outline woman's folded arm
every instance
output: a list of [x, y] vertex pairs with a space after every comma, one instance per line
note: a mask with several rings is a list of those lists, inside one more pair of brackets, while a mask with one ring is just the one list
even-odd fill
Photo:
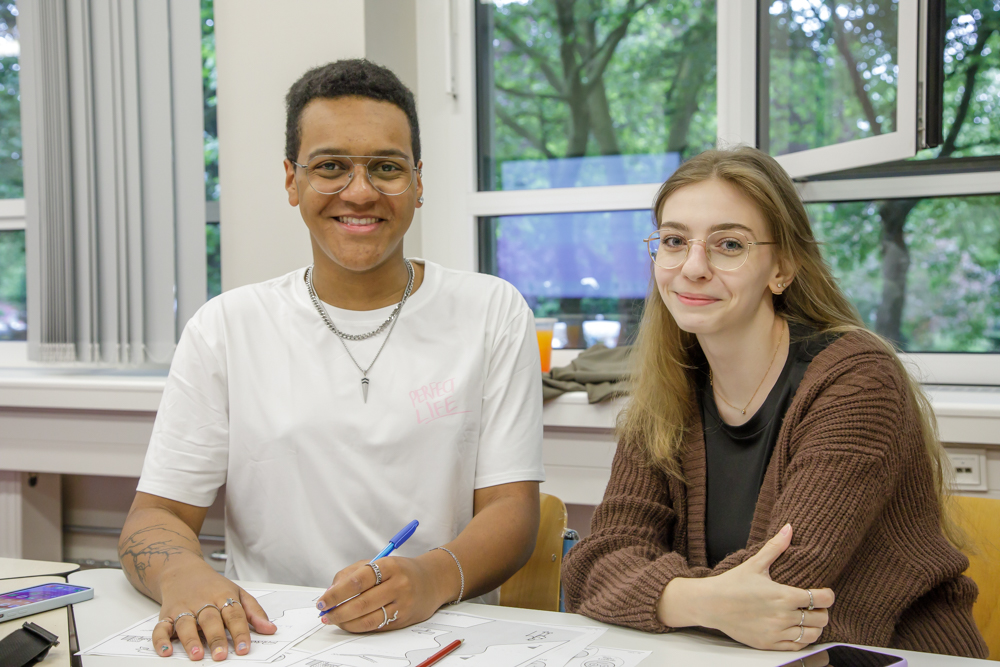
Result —
[[670, 630], [657, 619], [657, 604], [666, 584], [675, 577], [702, 577], [712, 572], [707, 568], [689, 566], [685, 557], [673, 549], [678, 528], [677, 515], [671, 505], [666, 474], [648, 465], [634, 446], [624, 443], [618, 446], [604, 499], [595, 512], [592, 524], [592, 534], [571, 550], [563, 567], [563, 580], [567, 610], [580, 613], [601, 621], [653, 632]]

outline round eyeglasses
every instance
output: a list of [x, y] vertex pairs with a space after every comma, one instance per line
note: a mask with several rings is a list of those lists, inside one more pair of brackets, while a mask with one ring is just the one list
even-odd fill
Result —
[[414, 179], [414, 173], [418, 171], [405, 159], [393, 157], [369, 156], [320, 155], [314, 158], [306, 165], [292, 162], [296, 167], [304, 169], [310, 186], [318, 193], [326, 195], [336, 194], [347, 188], [356, 173], [356, 161], [366, 160], [368, 162], [361, 162], [369, 182], [376, 191], [389, 196], [398, 196], [407, 191]]
[[764, 245], [776, 245], [776, 242], [752, 242], [741, 232], [730, 230], [713, 232], [705, 239], [688, 239], [674, 231], [667, 229], [655, 233], [645, 240], [650, 257], [657, 266], [666, 269], [675, 269], [685, 262], [692, 243], [704, 243], [708, 261], [714, 268], [724, 271], [733, 271], [745, 264], [753, 246]]

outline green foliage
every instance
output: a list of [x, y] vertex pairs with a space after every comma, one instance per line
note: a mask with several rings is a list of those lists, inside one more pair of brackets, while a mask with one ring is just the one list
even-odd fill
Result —
[[771, 155], [778, 155], [834, 144], [893, 131], [896, 113], [898, 0], [883, 0], [854, 7], [840, 3], [827, 3], [818, 8], [809, 4], [774, 2], [769, 9], [768, 35], [769, 49], [769, 137]]
[[20, 123], [20, 101], [18, 79], [18, 57], [0, 58], [0, 199], [23, 198], [23, 179], [22, 175], [23, 165]]
[[[492, 72], [490, 108], [484, 109], [488, 144], [484, 146], [485, 171], [494, 175], [487, 187], [500, 189], [499, 166], [506, 162], [599, 155], [695, 154], [715, 144], [715, 3], [710, 0], [607, 0], [532, 1], [503, 3], [484, 9], [493, 39], [487, 58]], [[616, 174], [608, 174], [608, 182], [615, 182]]]
[[[23, 198], [23, 163], [20, 124], [19, 65], [17, 56], [0, 57], [0, 199]], [[0, 40], [11, 41], [18, 41], [17, 12], [14, 2], [0, 2]]]
[[23, 323], [25, 322], [26, 304], [25, 257], [24, 231], [0, 231], [0, 340], [24, 339]]
[[[1000, 195], [922, 199], [907, 217], [906, 240], [910, 255], [910, 266], [902, 329], [902, 346], [910, 351], [977, 352], [1000, 350]], [[873, 329], [882, 293], [882, 283], [880, 202], [849, 202], [836, 204], [813, 204], [808, 207], [817, 237], [823, 244], [823, 253], [839, 283], [858, 308], [867, 325]]]
[[944, 117], [945, 145], [923, 150], [918, 154], [917, 159], [932, 159], [942, 157], [974, 157], [1000, 154], [1000, 5], [993, 0], [948, 0], [947, 13], [950, 28], [946, 34], [944, 95], [945, 103]]
[[206, 227], [207, 273], [207, 298], [210, 299], [221, 294], [221, 261], [220, 238], [220, 225], [217, 223], [208, 223]]
[[201, 0], [201, 34], [202, 70], [204, 109], [204, 143], [206, 198], [207, 201], [217, 201], [219, 197], [217, 106], [217, 81], [214, 24], [214, 0]]

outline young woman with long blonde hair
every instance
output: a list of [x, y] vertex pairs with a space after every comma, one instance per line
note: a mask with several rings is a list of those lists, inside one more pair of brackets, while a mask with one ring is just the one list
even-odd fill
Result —
[[977, 586], [962, 574], [968, 563], [944, 508], [943, 454], [927, 399], [887, 342], [867, 330], [825, 265], [804, 208], [789, 177], [771, 157], [751, 147], [705, 152], [682, 165], [659, 190], [654, 206], [658, 230], [648, 239], [654, 279], [633, 355], [633, 395], [618, 424], [619, 444], [605, 498], [594, 514], [591, 535], [570, 551], [563, 572], [567, 608], [599, 620], [655, 632], [684, 627], [714, 628], [747, 645], [763, 649], [796, 650], [818, 641], [836, 641], [984, 658], [987, 650], [970, 614]]

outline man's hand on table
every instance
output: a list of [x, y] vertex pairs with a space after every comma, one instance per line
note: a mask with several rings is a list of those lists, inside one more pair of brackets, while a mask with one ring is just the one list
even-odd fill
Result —
[[316, 607], [323, 610], [338, 606], [323, 617], [323, 623], [338, 626], [347, 632], [358, 633], [393, 630], [426, 620], [443, 605], [458, 596], [460, 588], [459, 573], [452, 558], [441, 551], [433, 551], [416, 558], [388, 557], [378, 560], [376, 564], [381, 574], [381, 582], [377, 586], [375, 571], [366, 561], [359, 561], [337, 573], [330, 588], [320, 598]]
[[[274, 634], [276, 628], [255, 598], [231, 581], [216, 572], [206, 562], [163, 573], [160, 583], [162, 598], [160, 619], [174, 619], [173, 623], [163, 622], [157, 624], [153, 632], [152, 641], [157, 654], [164, 657], [171, 656], [173, 651], [171, 639], [174, 633], [182, 643], [190, 660], [202, 660], [205, 654], [199, 630], [204, 634], [210, 657], [216, 661], [224, 660], [228, 655], [227, 629], [232, 637], [237, 655], [246, 655], [251, 648], [250, 625], [260, 634]], [[197, 618], [187, 615], [176, 618], [185, 612], [197, 614]], [[230, 598], [234, 603], [226, 604]], [[216, 605], [217, 609], [206, 604]]]

